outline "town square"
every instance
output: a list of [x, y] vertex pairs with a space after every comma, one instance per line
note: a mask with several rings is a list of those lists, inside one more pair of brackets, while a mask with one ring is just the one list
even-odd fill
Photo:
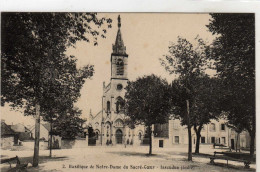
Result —
[[[251, 164], [250, 169], [244, 170], [244, 164], [240, 162], [234, 162], [230, 161], [228, 167], [225, 160], [220, 160], [216, 161], [216, 165], [211, 165], [209, 157], [216, 151], [223, 151], [220, 149], [206, 148], [201, 150], [201, 155], [194, 155], [192, 162], [187, 161], [187, 150], [186, 146], [178, 146], [174, 148], [158, 148], [154, 149], [154, 155], [150, 156], [147, 156], [148, 146], [137, 147], [129, 146], [125, 147], [121, 145], [117, 146], [102, 147], [102, 146], [68, 149], [65, 151], [61, 150], [54, 150], [53, 157], [49, 159], [49, 150], [40, 150], [40, 163], [37, 169], [33, 168], [30, 164], [27, 168], [27, 172], [34, 171], [103, 171], [171, 171], [208, 171], [212, 172], [219, 171], [255, 171], [256, 167], [256, 164]], [[23, 156], [18, 158], [24, 163], [31, 163], [32, 159], [32, 150], [24, 150], [19, 154]], [[18, 152], [12, 151], [2, 151], [2, 155], [16, 156]], [[2, 171], [9, 169], [9, 164], [5, 164], [2, 167]], [[93, 169], [89, 167], [93, 165]], [[128, 168], [124, 168], [124, 166], [128, 166]]]
[[256, 171], [256, 123], [255, 56], [255, 13], [111, 13], [65, 12], [1, 12], [1, 19], [1, 106], [1, 171], [174, 171]]

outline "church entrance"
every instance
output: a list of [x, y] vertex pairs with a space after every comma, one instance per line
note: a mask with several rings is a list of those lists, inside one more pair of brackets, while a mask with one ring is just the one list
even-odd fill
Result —
[[121, 130], [119, 129], [117, 130], [116, 131], [116, 143], [118, 144], [122, 144], [122, 140], [123, 134]]

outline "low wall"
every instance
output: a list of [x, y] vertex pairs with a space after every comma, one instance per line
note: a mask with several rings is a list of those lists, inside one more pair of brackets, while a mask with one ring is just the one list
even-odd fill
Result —
[[[7, 139], [3, 140], [2, 138], [1, 142], [2, 144], [1, 148], [4, 149], [21, 150], [33, 150], [34, 148], [34, 140], [22, 141], [20, 142], [22, 142], [21, 146], [13, 146], [13, 143], [11, 139]], [[83, 139], [78, 139], [74, 140], [61, 140], [61, 149], [65, 149], [80, 148], [84, 148], [88, 147], [88, 143], [87, 140]], [[48, 142], [46, 141], [40, 141], [39, 145], [39, 149], [42, 150], [47, 150], [48, 148]]]
[[4, 137], [2, 138], [1, 139], [1, 148], [4, 149], [9, 149], [13, 147], [14, 142], [14, 138], [12, 137]]
[[80, 148], [84, 148], [88, 147], [88, 143], [87, 140], [83, 139], [79, 139], [71, 140], [70, 140], [65, 139], [61, 140], [61, 149], [65, 149]]
[[[32, 149], [33, 151], [34, 147], [34, 140], [30, 140], [32, 141], [24, 141], [22, 142], [22, 146], [24, 149], [28, 149], [28, 150]], [[39, 149], [42, 150], [47, 150], [48, 148], [48, 142], [44, 141], [40, 141], [39, 144]]]
[[[23, 141], [19, 141], [19, 144], [18, 145], [14, 145], [13, 141], [11, 141], [8, 139], [3, 140], [3, 137], [1, 141], [2, 142], [1, 149], [7, 149], [15, 151], [29, 150], [33, 150], [34, 148], [34, 140]], [[39, 144], [39, 149], [42, 150], [46, 150], [48, 147], [48, 142], [40, 141]]]

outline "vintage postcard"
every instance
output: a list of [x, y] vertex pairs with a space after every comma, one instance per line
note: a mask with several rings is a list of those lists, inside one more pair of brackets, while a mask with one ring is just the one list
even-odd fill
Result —
[[113, 12], [109, 13], [77, 12], [15, 12], [1, 11], [1, 18], [1, 171], [114, 171], [256, 171], [256, 67], [256, 15], [252, 12], [229, 13], [211, 12], [206, 13], [178, 12], [159, 13]]

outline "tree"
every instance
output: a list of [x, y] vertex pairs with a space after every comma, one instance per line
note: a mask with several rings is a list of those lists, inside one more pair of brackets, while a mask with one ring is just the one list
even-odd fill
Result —
[[127, 85], [126, 89], [125, 100], [126, 98], [125, 107], [126, 115], [134, 122], [137, 124], [144, 124], [147, 128], [150, 141], [149, 142], [150, 147], [149, 148], [149, 155], [153, 154], [152, 153], [152, 125], [157, 123], [161, 124], [166, 123], [168, 119], [168, 115], [170, 111], [169, 94], [169, 87], [167, 81], [160, 78], [154, 75], [149, 76], [145, 76], [136, 80], [132, 82], [128, 82], [128, 87]]
[[212, 33], [218, 36], [214, 41], [212, 45], [211, 54], [210, 58], [214, 60], [218, 76], [223, 80], [223, 89], [227, 91], [223, 94], [222, 103], [223, 110], [229, 113], [228, 117], [229, 123], [235, 126], [241, 126], [249, 132], [251, 138], [250, 145], [250, 153], [253, 157], [254, 151], [255, 135], [256, 129], [255, 118], [255, 18], [254, 14], [210, 14], [212, 18], [207, 26]]
[[75, 139], [79, 134], [83, 132], [83, 129], [82, 124], [86, 121], [81, 118], [80, 118], [82, 111], [77, 108], [72, 108], [74, 109], [68, 109], [70, 110], [63, 112], [67, 114], [61, 115], [54, 121], [53, 126], [53, 132], [59, 135], [64, 139]]
[[[58, 63], [64, 66], [60, 66], [56, 65], [54, 66], [61, 69], [55, 73], [60, 77], [56, 77], [56, 79], [50, 83], [48, 81], [46, 86], [45, 84], [46, 91], [44, 94], [44, 100], [41, 104], [41, 115], [43, 116], [43, 120], [49, 122], [51, 127], [50, 136], [50, 143], [52, 143], [52, 132], [53, 124], [55, 121], [54, 119], [62, 120], [63, 119], [58, 117], [65, 115], [66, 116], [68, 112], [73, 114], [76, 113], [81, 114], [81, 111], [73, 109], [73, 105], [78, 99], [80, 95], [80, 91], [84, 83], [84, 79], [91, 77], [93, 74], [93, 69], [91, 66], [87, 66], [81, 69], [76, 69], [76, 63], [66, 63], [66, 65], [63, 65], [64, 63]], [[31, 111], [31, 109], [26, 109], [25, 112], [27, 114], [33, 114], [34, 111]], [[52, 144], [50, 144], [50, 158], [51, 156], [52, 148]], [[68, 129], [72, 125], [67, 125]], [[33, 107], [33, 104], [30, 106], [29, 107]], [[77, 117], [75, 116], [73, 119]], [[77, 121], [80, 122], [80, 120]]]
[[[49, 74], [53, 71], [48, 71], [45, 69], [50, 68], [60, 72], [65, 65], [69, 65], [75, 69], [76, 69], [75, 61], [77, 60], [72, 56], [68, 58], [65, 54], [66, 47], [74, 44], [79, 40], [90, 41], [87, 37], [86, 33], [92, 34], [96, 40], [99, 32], [90, 27], [91, 23], [101, 26], [105, 19], [98, 19], [95, 13], [86, 14], [88, 13], [2, 13], [2, 25], [1, 29], [2, 41], [2, 58], [1, 62], [3, 67], [1, 69], [2, 84], [1, 99], [2, 106], [6, 102], [10, 102], [14, 108], [18, 107], [23, 107], [25, 100], [39, 96], [40, 91], [35, 91], [36, 89], [40, 89], [43, 82], [42, 80], [50, 79], [44, 75]], [[49, 82], [44, 82], [45, 85], [50, 84]]]
[[219, 79], [215, 77], [211, 78], [207, 75], [200, 75], [194, 80], [193, 85], [193, 90], [192, 95], [186, 91], [185, 83], [183, 83], [183, 80], [177, 79], [172, 82], [171, 89], [173, 112], [175, 118], [181, 118], [182, 125], [187, 125], [188, 121], [186, 113], [187, 113], [187, 107], [186, 100], [188, 99], [192, 100], [192, 105], [189, 109], [191, 115], [189, 117], [191, 126], [194, 130], [196, 134], [196, 144], [195, 153], [199, 153], [199, 148], [201, 135], [201, 131], [204, 125], [209, 123], [211, 119], [218, 119], [221, 114], [221, 109], [219, 105], [220, 97], [221, 93], [220, 84], [221, 84]]
[[199, 77], [196, 82], [194, 86], [196, 91], [194, 94], [195, 104], [191, 110], [192, 112], [193, 110], [193, 116], [191, 116], [191, 122], [193, 126], [194, 130], [196, 134], [196, 144], [195, 153], [199, 153], [199, 149], [201, 134], [200, 134], [203, 127], [203, 125], [207, 124], [213, 119], [217, 119], [220, 117], [221, 113], [221, 109], [219, 106], [220, 96], [222, 91], [220, 85], [221, 84], [219, 79], [217, 78], [211, 78], [206, 75], [205, 76]]
[[171, 94], [172, 98], [171, 102], [173, 115], [174, 118], [181, 119], [181, 125], [187, 125], [188, 133], [188, 160], [191, 161], [192, 159], [192, 144], [191, 131], [190, 114], [190, 103], [189, 103], [192, 98], [190, 91], [188, 91], [183, 80], [178, 79], [173, 81], [172, 84]]
[[[108, 24], [107, 27], [111, 27], [111, 19], [97, 18], [96, 13], [2, 13], [2, 20], [1, 31], [2, 39], [1, 46], [2, 44], [1, 75], [2, 79], [1, 102], [2, 107], [6, 102], [15, 109], [24, 109], [25, 114], [36, 114], [36, 128], [35, 145], [33, 162], [33, 166], [38, 166], [39, 144], [39, 134], [40, 116], [56, 114], [53, 111], [53, 106], [58, 105], [54, 111], [62, 109], [62, 106], [72, 107], [72, 102], [76, 101], [80, 95], [80, 91], [85, 79], [93, 76], [93, 65], [86, 66], [81, 69], [76, 69], [76, 59], [72, 56], [68, 57], [65, 53], [68, 46], [75, 46], [76, 42], [81, 40], [89, 42], [91, 36], [94, 40], [94, 45], [97, 45], [97, 36], [105, 37], [106, 30], [104, 27], [101, 36], [97, 29], [102, 27], [105, 21]], [[57, 105], [58, 101], [62, 102]]]
[[[53, 134], [61, 136], [62, 138], [69, 139], [73, 139], [80, 134], [84, 132], [83, 131], [82, 125], [85, 121], [84, 120], [80, 118], [82, 111], [77, 108], [73, 107], [73, 102], [69, 102], [66, 100], [72, 100], [69, 98], [64, 98], [65, 101], [61, 101], [60, 102], [59, 97], [53, 100], [59, 100], [59, 101], [53, 101], [49, 100], [47, 104], [51, 107], [47, 107], [51, 110], [47, 113], [42, 112], [43, 120], [49, 122], [50, 126], [50, 132], [49, 130], [50, 139], [49, 141], [50, 145], [49, 150], [50, 148], [50, 158], [52, 155], [52, 138]], [[52, 105], [50, 104], [53, 103]], [[66, 104], [61, 104], [64, 103]]]
[[161, 59], [161, 63], [170, 74], [178, 74], [178, 81], [176, 81], [176, 87], [180, 88], [179, 92], [176, 93], [182, 96], [177, 96], [181, 102], [175, 102], [179, 107], [176, 109], [179, 110], [180, 114], [176, 114], [182, 119], [182, 125], [187, 125], [188, 131], [188, 138], [189, 142], [188, 149], [188, 160], [192, 162], [192, 138], [191, 131], [192, 123], [190, 122], [193, 116], [195, 115], [193, 110], [196, 105], [196, 99], [195, 99], [197, 91], [195, 85], [200, 77], [205, 75], [205, 70], [207, 67], [207, 61], [206, 57], [208, 52], [208, 48], [207, 47], [202, 39], [195, 39], [197, 42], [197, 46], [195, 47], [187, 40], [183, 38], [178, 37], [178, 40], [176, 44], [172, 43], [169, 47], [169, 53], [171, 54], [165, 56], [165, 59]]
[[240, 134], [243, 130], [243, 127], [237, 125], [235, 126], [228, 123], [226, 123], [227, 126], [232, 129], [237, 133], [236, 144], [236, 153], [238, 149], [238, 142], [239, 144], [240, 146], [240, 140], [239, 142]]

